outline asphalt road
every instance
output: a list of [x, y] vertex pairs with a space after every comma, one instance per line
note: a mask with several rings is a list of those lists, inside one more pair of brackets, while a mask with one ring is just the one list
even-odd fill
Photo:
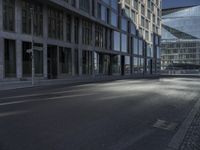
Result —
[[101, 83], [71, 86], [51, 86], [30, 88], [4, 91], [0, 91], [0, 150], [164, 150], [200, 96], [200, 80], [195, 78], [191, 79], [187, 78], [168, 78], [157, 80], [124, 80]]

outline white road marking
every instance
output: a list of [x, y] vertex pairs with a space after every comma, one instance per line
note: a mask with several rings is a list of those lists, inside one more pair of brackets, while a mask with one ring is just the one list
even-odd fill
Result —
[[0, 103], [0, 106], [4, 106], [16, 104], [28, 103], [33, 102], [47, 101], [54, 100], [62, 99], [67, 98], [72, 98], [76, 97], [89, 96], [96, 94], [97, 93], [92, 93], [90, 94], [79, 94], [73, 95], [63, 96], [59, 96], [53, 97], [42, 99], [38, 99], [26, 100], [18, 101], [10, 102], [6, 102]]
[[87, 89], [78, 89], [80, 90], [76, 90], [62, 91], [49, 93], [35, 94], [28, 94], [24, 95], [14, 96], [4, 97], [0, 98], [0, 100], [4, 99], [8, 99], [21, 98], [31, 97], [38, 96], [44, 96], [50, 94], [50, 95], [57, 94], [61, 94], [73, 92], [78, 92], [86, 90]]
[[12, 116], [14, 115], [18, 115], [29, 112], [27, 111], [11, 111], [13, 112], [8, 112], [0, 113], [0, 118], [3, 117]]

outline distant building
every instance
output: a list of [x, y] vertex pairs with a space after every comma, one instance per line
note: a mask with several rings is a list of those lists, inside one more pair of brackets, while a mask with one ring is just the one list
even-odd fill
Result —
[[[35, 52], [35, 76], [44, 79], [69, 79], [73, 77], [77, 77], [116, 76], [142, 76], [145, 74], [158, 74], [160, 69], [160, 51], [161, 15], [161, 0], [70, 0], [47, 0], [43, 1], [35, 0], [0, 0], [0, 81], [7, 80], [30, 80], [32, 71], [31, 54], [26, 51], [32, 49], [32, 39], [33, 41], [33, 48]], [[32, 30], [34, 35], [32, 38]]]
[[172, 8], [163, 10], [162, 23], [162, 30], [161, 51], [162, 69], [165, 69], [176, 64], [176, 66], [183, 66], [180, 64], [184, 64], [188, 66], [193, 66], [200, 65], [200, 6], [189, 6], [191, 7]]

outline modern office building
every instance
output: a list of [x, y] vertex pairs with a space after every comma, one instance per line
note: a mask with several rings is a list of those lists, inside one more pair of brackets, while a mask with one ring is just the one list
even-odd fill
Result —
[[[33, 66], [36, 77], [44, 79], [62, 79], [75, 77], [120, 76], [135, 76], [149, 74], [155, 75], [159, 73], [160, 67], [160, 52], [161, 14], [161, 0], [70, 0], [46, 0], [42, 1], [34, 0], [0, 0], [0, 81], [15, 80], [30, 80]], [[34, 50], [34, 65], [32, 65], [32, 59], [30, 50]]]
[[165, 69], [169, 66], [174, 66], [176, 65], [181, 66], [181, 64], [192, 66], [200, 65], [200, 6], [193, 6], [189, 7], [173, 8], [163, 10], [162, 23], [163, 21], [162, 30], [161, 52], [162, 64], [162, 68]]

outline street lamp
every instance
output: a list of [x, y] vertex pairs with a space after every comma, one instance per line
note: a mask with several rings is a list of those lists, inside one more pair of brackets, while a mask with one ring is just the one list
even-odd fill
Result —
[[31, 39], [32, 37], [31, 42], [31, 49], [27, 49], [26, 53], [27, 51], [27, 53], [31, 53], [32, 65], [32, 86], [34, 86], [35, 82], [35, 60], [34, 53], [35, 49], [37, 51], [43, 51], [43, 48], [41, 47], [34, 46], [34, 8], [32, 7], [30, 8], [31, 20]]
[[31, 18], [31, 38], [32, 36], [31, 45], [31, 53], [32, 57], [31, 55], [32, 61], [32, 86], [34, 86], [35, 71], [35, 66], [34, 62], [35, 64], [34, 55], [34, 8], [32, 7], [30, 8]]

